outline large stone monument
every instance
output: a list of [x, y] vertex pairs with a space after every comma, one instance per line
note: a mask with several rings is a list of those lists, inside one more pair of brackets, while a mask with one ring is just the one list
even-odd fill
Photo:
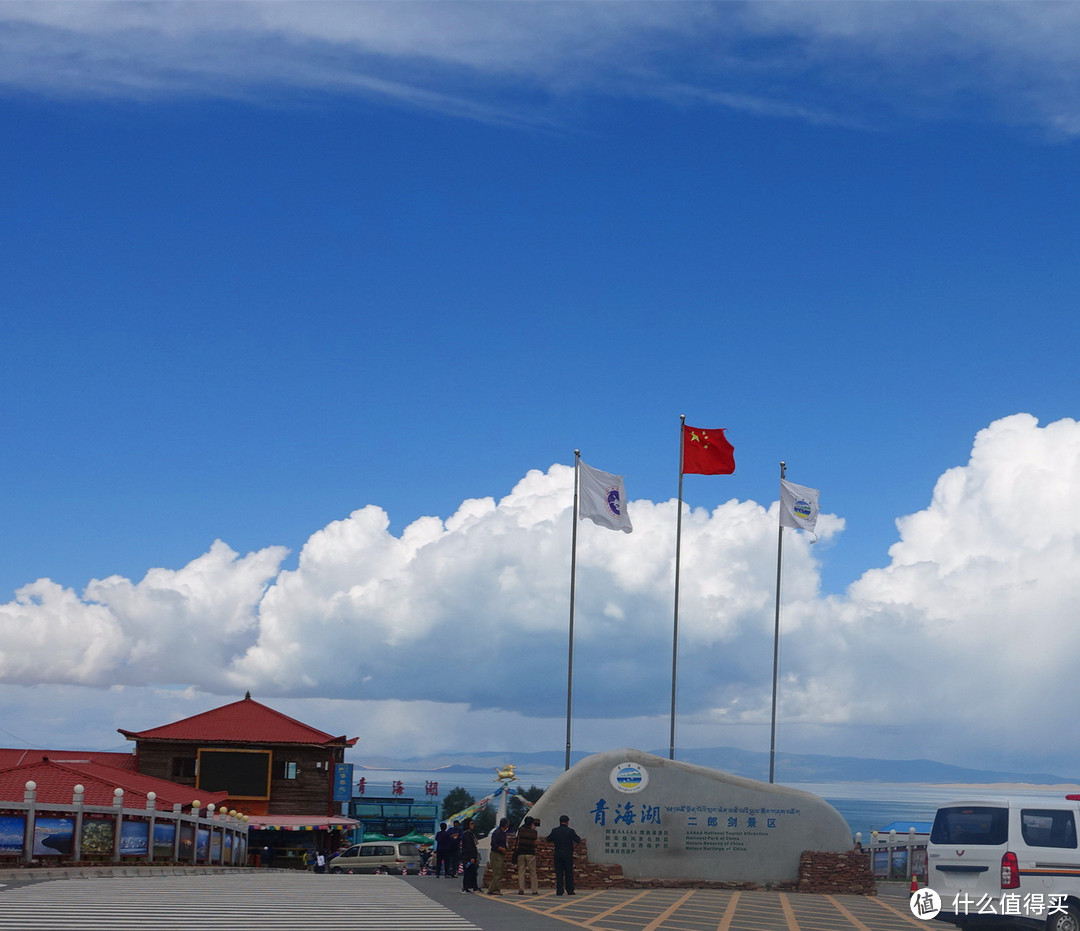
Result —
[[673, 761], [633, 749], [621, 749], [589, 756], [557, 778], [530, 812], [542, 820], [541, 837], [557, 825], [560, 814], [568, 815], [572, 826], [587, 843], [590, 862], [619, 864], [628, 878], [663, 878], [766, 883], [798, 880], [800, 854], [804, 851], [850, 851], [853, 842], [848, 825], [834, 808], [814, 794], [723, 773], [700, 766]]

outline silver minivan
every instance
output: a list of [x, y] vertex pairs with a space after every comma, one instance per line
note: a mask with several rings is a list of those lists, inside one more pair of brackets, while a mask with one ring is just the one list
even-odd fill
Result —
[[366, 842], [351, 846], [329, 862], [330, 873], [369, 873], [382, 872], [399, 874], [404, 873], [416, 874], [420, 872], [421, 860], [417, 844], [412, 842], [387, 840], [388, 841]]

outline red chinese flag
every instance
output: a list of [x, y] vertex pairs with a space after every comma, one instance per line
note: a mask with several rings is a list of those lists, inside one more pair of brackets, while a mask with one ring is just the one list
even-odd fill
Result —
[[731, 474], [735, 471], [734, 448], [726, 438], [724, 429], [704, 429], [691, 427], [683, 424], [683, 465], [682, 470], [684, 474]]

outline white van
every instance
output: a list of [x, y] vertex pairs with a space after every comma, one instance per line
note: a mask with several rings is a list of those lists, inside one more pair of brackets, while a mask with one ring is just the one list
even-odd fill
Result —
[[996, 923], [1055, 931], [1080, 931], [1080, 850], [1076, 828], [1080, 818], [1080, 795], [1066, 795], [1059, 799], [1046, 797], [984, 799], [952, 802], [938, 808], [928, 843], [928, 887], [939, 895], [941, 911], [936, 917], [962, 927]]
[[418, 874], [421, 867], [418, 845], [412, 842], [388, 840], [380, 842], [367, 842], [352, 846], [330, 861], [329, 869], [331, 873], [372, 873], [377, 872]]

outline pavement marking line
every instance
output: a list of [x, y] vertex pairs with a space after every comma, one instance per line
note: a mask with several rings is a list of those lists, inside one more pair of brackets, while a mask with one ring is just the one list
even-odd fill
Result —
[[564, 908], [574, 907], [589, 901], [591, 899], [604, 894], [607, 890], [597, 890], [597, 891], [584, 895], [577, 893], [565, 896], [567, 901], [554, 906], [547, 913], [554, 912]]
[[741, 891], [736, 890], [731, 897], [717, 927], [717, 931], [729, 931], [737, 909], [739, 899], [741, 895]]
[[789, 931], [800, 931], [800, 929], [787, 895], [786, 893], [779, 893], [781, 904], [788, 927]]
[[916, 918], [911, 914], [910, 910], [904, 911], [892, 905], [880, 898], [875, 900], [880, 906], [892, 912], [899, 917], [905, 920], [913, 926], [924, 928], [927, 926], [928, 922]]
[[679, 907], [691, 898], [694, 894], [694, 890], [690, 890], [674, 902], [651, 922], [643, 926], [641, 931], [656, 931], [665, 920], [677, 911]]
[[[925, 928], [925, 923], [919, 921], [899, 907], [876, 897], [859, 897], [857, 903], [844, 901], [844, 897], [825, 895], [810, 897], [798, 894], [779, 893], [757, 894], [735, 889], [722, 897], [701, 890], [661, 893], [657, 890], [624, 891], [597, 890], [560, 902], [549, 894], [538, 900], [501, 899], [503, 903], [554, 919], [571, 927], [593, 931], [617, 928], [634, 931], [657, 931], [683, 928], [695, 931], [731, 931], [735, 928], [755, 928], [759, 931], [808, 931], [815, 928], [827, 928], [831, 931], [878, 931], [878, 915], [889, 922], [889, 927]], [[574, 907], [587, 904], [596, 909], [594, 913]]]
[[514, 907], [529, 911], [534, 914], [552, 918], [554, 920], [566, 923], [575, 927], [585, 927], [578, 919], [552, 914], [551, 911], [545, 910], [535, 907], [528, 903], [523, 903], [519, 905], [515, 903], [506, 903], [514, 905]]
[[644, 890], [630, 898], [616, 904], [585, 921], [585, 925], [587, 926], [621, 910], [649, 894], [648, 890]]
[[841, 902], [836, 897], [829, 895], [825, 895], [826, 900], [833, 904], [852, 924], [858, 931], [873, 931], [867, 925], [862, 922]]

